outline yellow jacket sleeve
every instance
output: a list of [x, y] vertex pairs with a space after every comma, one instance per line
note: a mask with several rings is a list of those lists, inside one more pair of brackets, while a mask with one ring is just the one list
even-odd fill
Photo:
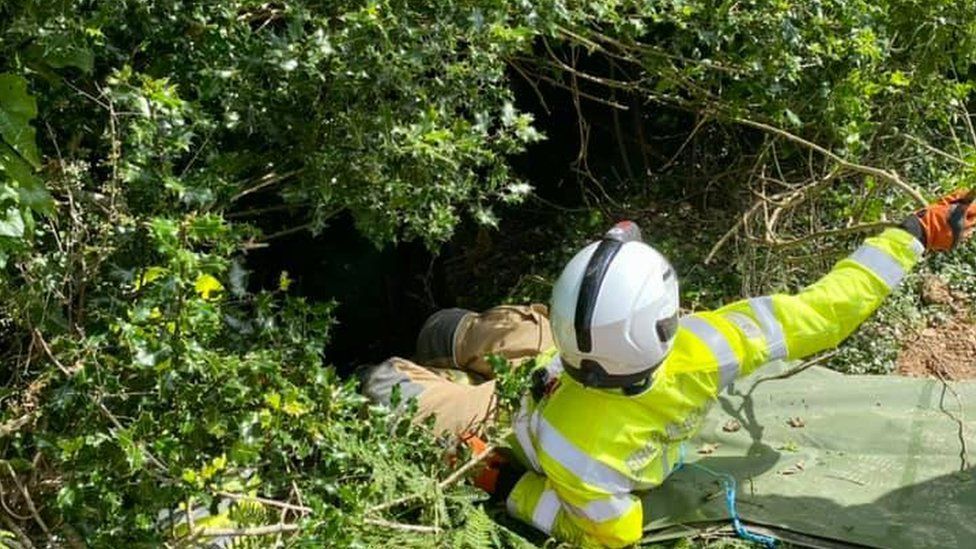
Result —
[[904, 230], [891, 227], [879, 235], [868, 239], [852, 254], [839, 262], [826, 276], [795, 294], [777, 294], [738, 301], [714, 311], [691, 315], [682, 320], [682, 327], [692, 332], [697, 347], [708, 350], [714, 358], [717, 372], [714, 387], [719, 392], [737, 377], [749, 374], [764, 363], [779, 359], [799, 359], [837, 346], [871, 315], [918, 261], [924, 250], [920, 242]]
[[642, 536], [642, 507], [640, 499], [631, 494], [612, 495], [596, 494], [581, 499], [578, 491], [567, 491], [546, 477], [532, 471], [527, 471], [514, 487], [507, 499], [506, 504], [510, 515], [562, 541], [585, 547], [622, 547], [636, 543]]

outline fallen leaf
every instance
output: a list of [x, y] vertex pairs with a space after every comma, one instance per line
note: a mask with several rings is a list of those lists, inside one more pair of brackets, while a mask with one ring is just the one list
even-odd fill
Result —
[[798, 452], [799, 448], [797, 444], [793, 441], [789, 441], [784, 444], [778, 447], [777, 449], [782, 451], [793, 452], [793, 453]]
[[783, 475], [792, 475], [797, 474], [804, 471], [804, 461], [801, 460], [795, 464], [782, 470], [777, 473]]
[[738, 420], [734, 419], [730, 419], [722, 427], [723, 431], [728, 432], [738, 432], [741, 428], [741, 424]]
[[715, 443], [704, 443], [697, 451], [698, 454], [709, 455], [713, 453], [721, 444]]

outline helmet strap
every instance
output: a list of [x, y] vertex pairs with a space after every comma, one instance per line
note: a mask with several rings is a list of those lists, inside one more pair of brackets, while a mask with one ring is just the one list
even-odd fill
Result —
[[563, 361], [564, 369], [573, 379], [585, 386], [589, 387], [609, 389], [622, 389], [636, 385], [641, 386], [649, 380], [652, 373], [659, 366], [657, 364], [639, 372], [623, 375], [611, 375], [596, 361], [589, 359], [582, 359], [578, 368], [567, 364]]

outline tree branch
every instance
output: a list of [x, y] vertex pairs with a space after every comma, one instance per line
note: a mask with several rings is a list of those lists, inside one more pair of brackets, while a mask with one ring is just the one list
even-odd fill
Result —
[[312, 512], [312, 508], [306, 506], [298, 505], [266, 498], [226, 492], [217, 492], [217, 495], [238, 501], [247, 501], [256, 502], [288, 510], [296, 511], [304, 514], [308, 514]]
[[299, 525], [291, 523], [279, 523], [279, 524], [255, 527], [231, 528], [204, 528], [193, 533], [193, 536], [212, 537], [237, 537], [260, 536], [275, 534], [283, 532], [291, 532], [299, 530]]
[[440, 532], [438, 528], [430, 526], [417, 525], [394, 522], [372, 518], [364, 518], [365, 523], [388, 528], [414, 532], [436, 534]]
[[825, 148], [780, 128], [763, 123], [739, 117], [734, 117], [731, 119], [737, 123], [777, 135], [795, 143], [813, 150], [832, 160], [844, 168], [867, 175], [870, 175], [898, 187], [911, 197], [922, 207], [930, 202], [916, 189], [907, 183], [895, 172], [881, 169], [848, 161]]

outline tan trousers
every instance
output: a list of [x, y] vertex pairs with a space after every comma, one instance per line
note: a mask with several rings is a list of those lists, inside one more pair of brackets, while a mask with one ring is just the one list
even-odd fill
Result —
[[500, 355], [516, 366], [554, 346], [545, 305], [535, 304], [526, 306], [498, 306], [480, 314], [455, 308], [438, 311], [426, 321], [418, 337], [415, 361], [393, 357], [378, 365], [364, 368], [359, 371], [363, 392], [373, 400], [390, 406], [394, 390], [398, 390], [402, 402], [416, 396], [418, 406], [417, 421], [433, 415], [435, 431], [453, 433], [480, 432], [483, 426], [495, 419], [494, 375], [486, 357], [492, 354]]

